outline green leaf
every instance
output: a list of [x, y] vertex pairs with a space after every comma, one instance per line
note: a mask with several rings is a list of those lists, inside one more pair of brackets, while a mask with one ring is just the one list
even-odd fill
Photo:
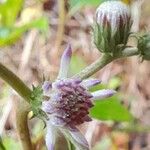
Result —
[[71, 75], [75, 74], [79, 72], [86, 66], [86, 62], [80, 57], [77, 55], [73, 55], [71, 59], [70, 67], [70, 71]]
[[35, 20], [31, 21], [31, 23], [24, 25], [28, 28], [26, 29], [35, 28], [36, 28], [40, 30], [42, 32], [46, 33], [49, 27], [48, 23], [48, 19], [44, 17], [40, 17], [42, 18], [39, 18]]
[[97, 6], [104, 0], [70, 0], [70, 9], [69, 14], [72, 15], [82, 8], [82, 7], [88, 5], [93, 6]]
[[103, 0], [70, 0], [70, 7], [72, 8], [76, 6], [80, 6], [81, 7], [86, 5], [90, 5], [95, 6], [99, 5]]
[[113, 78], [109, 81], [108, 88], [113, 89], [114, 89], [118, 88], [121, 84], [121, 79], [119, 77], [115, 77]]
[[46, 18], [41, 18], [34, 20], [31, 22], [27, 24], [23, 25], [19, 27], [8, 28], [6, 27], [0, 27], [0, 47], [12, 44], [18, 40], [22, 35], [25, 32], [32, 28], [36, 28], [45, 33], [46, 33], [46, 32], [48, 29], [48, 22]]
[[122, 122], [123, 121], [132, 121], [133, 119], [133, 118], [129, 111], [121, 104], [120, 103], [117, 96], [115, 96], [102, 100], [98, 101], [98, 99], [95, 103], [95, 105], [90, 111], [90, 115], [93, 119], [94, 118], [101, 120], [110, 120]]
[[1, 136], [0, 138], [0, 150], [6, 150], [5, 146], [4, 146]]
[[[132, 121], [133, 119], [133, 117], [127, 109], [128, 108], [126, 108], [120, 103], [120, 99], [119, 94], [118, 96], [117, 94], [112, 97], [101, 100], [96, 100], [95, 105], [92, 109], [91, 107], [90, 114], [90, 115], [93, 119], [94, 118], [101, 120], [109, 120], [122, 122], [125, 121]], [[108, 82], [108, 85], [100, 84], [91, 88], [90, 91], [92, 92], [103, 89], [109, 89], [107, 88], [112, 89], [109, 87], [112, 87], [112, 79], [109, 84]], [[115, 87], [114, 84], [113, 87]]]
[[[21, 150], [21, 146], [20, 143], [15, 140], [9, 137], [5, 137], [3, 138], [3, 144], [4, 144], [6, 150]], [[1, 148], [1, 147], [0, 148]], [[1, 150], [1, 149], [0, 149]], [[3, 149], [2, 150], [3, 150]]]
[[2, 3], [0, 3], [0, 10], [1, 22], [0, 26], [1, 25], [8, 27], [12, 26], [16, 20], [17, 17], [19, 13], [22, 8], [24, 1], [25, 0], [6, 0], [6, 2]]

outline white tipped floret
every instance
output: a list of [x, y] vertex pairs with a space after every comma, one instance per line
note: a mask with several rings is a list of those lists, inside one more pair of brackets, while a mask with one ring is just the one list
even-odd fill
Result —
[[69, 70], [69, 66], [72, 54], [72, 51], [70, 43], [65, 50], [61, 58], [60, 68], [58, 76], [59, 79], [66, 78], [67, 78], [68, 70]]
[[49, 96], [50, 95], [50, 91], [52, 87], [52, 83], [49, 81], [44, 81], [43, 86], [42, 84], [42, 88], [44, 93], [42, 93], [46, 96]]
[[82, 83], [82, 85], [86, 87], [86, 88], [90, 88], [91, 87], [101, 83], [101, 81], [97, 79], [86, 79], [88, 80], [83, 80]]
[[55, 126], [53, 126], [49, 123], [47, 121], [47, 131], [45, 141], [46, 141], [46, 145], [48, 150], [54, 150], [55, 148], [56, 137], [57, 135], [56, 130], [57, 130]]
[[103, 90], [96, 91], [92, 93], [93, 98], [91, 99], [95, 100], [99, 100], [109, 97], [114, 96], [112, 95], [116, 94], [116, 91], [107, 89], [103, 89]]

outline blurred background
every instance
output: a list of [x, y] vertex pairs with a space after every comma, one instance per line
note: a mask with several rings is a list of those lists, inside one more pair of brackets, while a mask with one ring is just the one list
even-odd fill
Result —
[[[29, 86], [41, 84], [44, 76], [48, 79], [54, 80], [57, 74], [59, 67], [60, 57], [64, 49], [69, 42], [72, 46], [73, 52], [70, 69], [70, 76], [78, 72], [98, 58], [100, 55], [99, 51], [94, 46], [91, 33], [94, 15], [96, 8], [102, 1], [100, 0], [0, 0], [0, 61], [18, 75]], [[150, 150], [150, 66], [150, 62], [147, 61], [141, 62], [140, 58], [136, 57], [118, 60], [110, 64], [93, 76], [102, 80], [102, 86], [112, 88], [120, 93], [112, 99], [116, 99], [120, 103], [105, 106], [105, 104], [102, 104], [102, 110], [106, 111], [107, 117], [103, 114], [99, 117], [100, 121], [95, 120], [89, 124], [85, 124], [80, 127], [83, 131], [88, 141], [92, 144], [93, 150]], [[15, 116], [16, 105], [18, 98], [17, 94], [4, 82], [0, 79], [0, 144], [3, 144], [7, 150], [21, 150], [16, 129]], [[142, 33], [150, 31], [150, 0], [135, 0], [131, 7], [134, 21], [132, 31]], [[44, 150], [44, 135], [43, 122], [38, 119], [30, 119], [29, 124], [32, 139], [36, 150]], [[129, 123], [124, 121], [126, 117], [121, 111], [115, 112], [117, 108], [116, 105], [120, 105], [121, 102], [124, 106], [125, 111], [129, 112], [135, 117], [135, 121]], [[129, 45], [134, 45], [135, 39], [131, 38]], [[110, 113], [109, 110], [114, 113]]]

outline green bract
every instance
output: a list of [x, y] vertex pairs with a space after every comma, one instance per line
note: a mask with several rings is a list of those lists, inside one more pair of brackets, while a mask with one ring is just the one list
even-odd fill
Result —
[[150, 60], [150, 34], [146, 34], [144, 35], [138, 39], [138, 48], [140, 52], [143, 59], [144, 60]]
[[43, 121], [48, 120], [46, 113], [40, 108], [42, 103], [43, 97], [43, 91], [41, 86], [36, 86], [38, 87], [33, 86], [32, 94], [31, 95], [30, 100], [31, 108], [33, 112], [33, 115], [43, 120]]
[[118, 49], [119, 49], [123, 47], [127, 44], [128, 38], [130, 34], [130, 30], [132, 22], [131, 19], [130, 11], [129, 7], [125, 4], [119, 1], [109, 1], [102, 3], [98, 8], [96, 12], [96, 17], [93, 31], [94, 37], [94, 42], [99, 51], [103, 52], [104, 53], [114, 53], [118, 51]]

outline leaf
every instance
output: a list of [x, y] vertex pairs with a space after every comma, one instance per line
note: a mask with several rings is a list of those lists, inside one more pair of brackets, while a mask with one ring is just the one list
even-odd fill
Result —
[[70, 15], [71, 16], [79, 10], [84, 6], [88, 5], [97, 6], [104, 0], [70, 0], [70, 9], [69, 13]]
[[22, 8], [24, 1], [25, 0], [6, 0], [6, 2], [0, 3], [0, 11], [1, 21], [1, 25], [4, 26], [9, 27], [13, 25], [16, 20], [17, 17], [19, 13]]
[[80, 6], [81, 7], [87, 5], [97, 6], [98, 5], [103, 1], [101, 0], [70, 0], [70, 7], [72, 8], [76, 6]]
[[0, 47], [12, 44], [18, 40], [22, 35], [25, 32], [32, 28], [36, 28], [45, 33], [46, 33], [46, 32], [48, 29], [48, 23], [46, 18], [40, 18], [35, 20], [34, 20], [31, 22], [27, 24], [17, 27], [10, 28], [4, 27], [0, 27]]
[[113, 96], [113, 97], [98, 101], [98, 99], [95, 104], [95, 105], [90, 111], [90, 116], [97, 119], [102, 120], [110, 120], [122, 122], [123, 121], [132, 121], [133, 119], [133, 118], [129, 111], [122, 105], [120, 103], [117, 96]]
[[[131, 121], [133, 120], [133, 116], [130, 113], [120, 102], [120, 97], [118, 95], [114, 95], [113, 97], [102, 99], [104, 100], [96, 100], [95, 105], [92, 109], [91, 107], [90, 114], [90, 115], [93, 119], [94, 118], [101, 120], [110, 120], [122, 122], [125, 121]], [[112, 82], [112, 80], [109, 84], [108, 82], [108, 86], [105, 85], [104, 84], [100, 84], [91, 88], [90, 91], [96, 91], [102, 89], [107, 89], [109, 88], [107, 87], [111, 85], [110, 83]]]
[[4, 146], [1, 136], [0, 138], [0, 150], [6, 150], [5, 146]]
[[32, 21], [28, 24], [24, 25], [27, 26], [28, 30], [30, 28], [36, 28], [45, 33], [46, 33], [49, 27], [48, 25], [48, 21], [47, 18], [43, 17], [37, 19], [33, 21]]
[[43, 126], [43, 122], [40, 120], [38, 120], [34, 126], [34, 127], [31, 132], [32, 132], [33, 136], [35, 137], [43, 134], [43, 128], [44, 130]]
[[[21, 149], [21, 145], [19, 144], [20, 143], [15, 140], [9, 137], [4, 137], [3, 139], [3, 143], [5, 147], [6, 150], [20, 150]], [[1, 150], [1, 149], [0, 148], [0, 150]], [[3, 149], [2, 148], [2, 150], [3, 150]]]
[[71, 59], [70, 69], [70, 73], [73, 74], [75, 74], [82, 70], [86, 65], [86, 63], [82, 58], [77, 55], [73, 55]]
[[114, 89], [118, 88], [121, 84], [121, 79], [119, 77], [115, 77], [113, 78], [109, 81], [108, 88]]

